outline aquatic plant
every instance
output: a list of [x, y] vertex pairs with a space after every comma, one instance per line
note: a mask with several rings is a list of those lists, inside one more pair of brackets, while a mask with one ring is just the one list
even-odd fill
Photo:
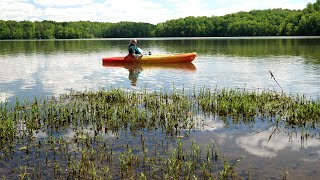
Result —
[[309, 99], [303, 96], [294, 96], [267, 90], [263, 91], [252, 91], [241, 89], [211, 89], [203, 88], [190, 94], [185, 94], [185, 90], [180, 91], [175, 89], [171, 92], [126, 91], [119, 89], [102, 90], [96, 91], [72, 92], [56, 97], [19, 101], [11, 104], [5, 103], [0, 104], [0, 162], [9, 162], [3, 169], [17, 172], [4, 175], [9, 178], [41, 178], [48, 177], [78, 179], [99, 179], [124, 178], [145, 179], [150, 177], [154, 179], [169, 178], [177, 179], [181, 178], [190, 179], [231, 178], [236, 177], [236, 166], [241, 158], [235, 159], [233, 165], [214, 144], [208, 145], [198, 144], [188, 138], [192, 131], [203, 128], [206, 123], [206, 119], [217, 117], [227, 126], [231, 123], [236, 124], [241, 123], [251, 125], [258, 120], [267, 121], [271, 124], [282, 124], [288, 127], [301, 127], [303, 138], [308, 138], [309, 128], [319, 128], [320, 110], [320, 101]]

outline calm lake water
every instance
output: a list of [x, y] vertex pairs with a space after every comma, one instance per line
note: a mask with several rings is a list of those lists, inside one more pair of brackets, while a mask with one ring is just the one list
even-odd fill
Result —
[[[117, 67], [103, 66], [101, 62], [102, 57], [111, 56], [123, 56], [127, 54], [128, 39], [64, 40], [34, 41], [0, 41], [0, 101], [13, 101], [17, 98], [21, 100], [38, 96], [55, 96], [73, 90], [95, 90], [103, 88], [119, 87], [131, 90], [139, 90], [145, 88], [149, 90], [170, 90], [173, 86], [178, 89], [184, 88], [191, 90], [203, 87], [214, 88], [221, 88], [272, 89], [279, 91], [283, 89], [286, 93], [304, 95], [313, 99], [320, 98], [320, 37], [297, 37], [292, 38], [206, 38], [174, 39], [170, 38], [162, 39], [138, 39], [141, 48], [146, 52], [150, 51], [154, 54], [169, 54], [174, 53], [197, 52], [199, 56], [190, 64], [153, 65]], [[225, 155], [232, 158], [245, 156], [237, 170], [244, 175], [250, 169], [251, 177], [265, 179], [270, 178], [281, 179], [287, 170], [289, 179], [316, 179], [320, 177], [320, 149], [319, 130], [308, 130], [309, 135], [307, 139], [300, 138], [305, 134], [298, 129], [282, 128], [275, 131], [273, 126], [264, 122], [257, 122], [253, 125], [231, 124], [227, 127], [217, 119], [207, 121], [207, 127], [191, 134], [190, 138], [200, 143], [207, 144], [214, 141]], [[271, 77], [270, 70], [281, 87]]]
[[186, 66], [178, 65], [162, 65], [142, 67], [139, 74], [130, 75], [128, 68], [120, 67], [103, 67], [101, 61], [101, 57], [118, 56], [123, 56], [127, 54], [128, 39], [100, 40], [69, 40], [47, 41], [0, 41], [0, 96], [2, 101], [35, 96], [52, 96], [67, 92], [71, 89], [76, 90], [94, 89], [114, 87], [121, 87], [131, 89], [147, 88], [153, 90], [172, 88], [173, 84], [176, 88], [201, 87], [232, 87], [252, 89], [260, 88], [282, 90], [270, 76], [269, 70], [271, 71], [284, 91], [290, 93], [304, 95], [314, 98], [320, 97], [320, 38], [274, 39], [251, 39], [247, 38], [237, 39], [222, 39], [142, 39], [138, 42], [144, 51], [150, 51], [154, 54], [162, 54], [192, 52], [198, 52], [197, 56], [193, 63]]

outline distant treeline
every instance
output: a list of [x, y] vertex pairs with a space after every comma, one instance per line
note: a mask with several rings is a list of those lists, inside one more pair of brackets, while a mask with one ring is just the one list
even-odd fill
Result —
[[23, 21], [19, 22], [13, 21], [4, 21], [0, 20], [0, 39], [65, 39], [88, 38], [107, 38], [130, 37], [217, 37], [240, 36], [314, 36], [320, 35], [320, 0], [318, 0], [314, 3], [309, 3], [305, 9], [301, 10], [276, 9], [262, 10], [255, 10], [248, 12], [240, 12], [223, 16], [201, 17], [189, 17], [171, 20], [155, 25], [147, 23], [127, 22], [112, 23], [104, 22], [91, 22], [87, 21], [71, 22], [61, 22], [47, 21], [37, 22]]

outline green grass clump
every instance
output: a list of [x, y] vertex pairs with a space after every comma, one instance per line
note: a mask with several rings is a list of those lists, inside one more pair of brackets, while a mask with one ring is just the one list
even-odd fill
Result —
[[[0, 107], [0, 162], [6, 162], [6, 167], [0, 168], [1, 171], [14, 172], [7, 175], [11, 178], [23, 178], [40, 179], [44, 177], [50, 177], [66, 179], [104, 179], [125, 178], [144, 179], [148, 178], [157, 179], [169, 178], [202, 179], [219, 178], [224, 179], [237, 177], [235, 170], [236, 166], [241, 157], [229, 162], [226, 157], [219, 155], [217, 148], [212, 145], [199, 145], [193, 142], [188, 147], [184, 144], [190, 144], [188, 137], [189, 133], [205, 124], [205, 120], [198, 121], [197, 117], [218, 117], [228, 126], [230, 120], [235, 124], [239, 123], [252, 124], [258, 119], [266, 120], [277, 123], [282, 122], [288, 127], [309, 127], [318, 128], [320, 117], [320, 101], [307, 99], [303, 96], [290, 96], [272, 91], [253, 91], [229, 89], [211, 90], [203, 88], [197, 93], [186, 94], [182, 91], [175, 90], [171, 92], [124, 91], [120, 89], [102, 90], [95, 92], [88, 91], [82, 92], [73, 92], [57, 97], [18, 101], [14, 104], [2, 103]], [[186, 137], [185, 140], [177, 140], [176, 137]], [[69, 132], [70, 136], [63, 136]]]
[[217, 114], [220, 116], [231, 116], [235, 122], [242, 121], [240, 122], [253, 121], [260, 116], [260, 117], [285, 121], [289, 125], [295, 125], [302, 126], [308, 124], [314, 124], [319, 122], [320, 118], [320, 100], [310, 100], [303, 96], [288, 96], [282, 93], [278, 93], [273, 91], [263, 91], [261, 92], [257, 91], [235, 90], [229, 90], [225, 89], [212, 91], [208, 89], [202, 89], [197, 99], [203, 111], [207, 113]]

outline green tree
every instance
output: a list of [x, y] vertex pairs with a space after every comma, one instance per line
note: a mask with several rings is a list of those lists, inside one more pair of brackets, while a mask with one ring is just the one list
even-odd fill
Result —
[[10, 39], [10, 30], [5, 21], [1, 21], [0, 19], [0, 39]]
[[117, 23], [81, 21], [75, 22], [60, 22], [48, 21], [36, 22], [24, 21], [20, 22], [12, 21], [0, 21], [0, 39], [51, 39], [55, 38], [60, 39], [89, 38], [142, 37], [193, 37], [200, 36], [204, 37], [209, 36], [221, 37], [228, 36], [279, 36], [283, 35], [287, 36], [298, 35], [320, 35], [320, 0], [318, 0], [314, 3], [308, 3], [303, 10], [274, 9], [260, 10], [253, 10], [249, 12], [241, 12], [230, 14], [224, 16], [198, 17], [189, 16], [184, 18], [174, 19], [155, 25], [147, 23], [135, 22], [121, 22]]
[[35, 24], [32, 22], [28, 21], [24, 21], [22, 22], [23, 34], [23, 38], [26, 39], [31, 39], [35, 38]]

